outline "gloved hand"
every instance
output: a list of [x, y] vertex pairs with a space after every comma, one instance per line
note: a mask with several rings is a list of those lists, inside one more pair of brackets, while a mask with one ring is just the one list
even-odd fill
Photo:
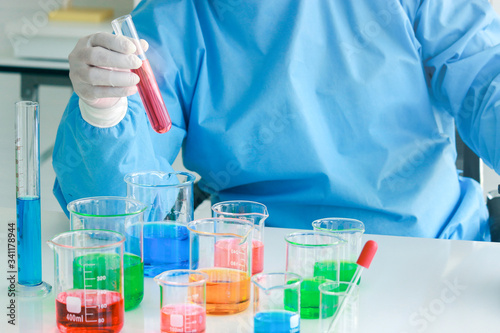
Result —
[[[135, 53], [137, 49], [132, 40], [125, 37], [101, 32], [81, 38], [69, 56], [70, 76], [74, 90], [81, 100], [90, 106], [99, 109], [111, 108], [122, 98], [136, 93], [139, 77], [128, 70], [138, 68], [143, 64]], [[142, 50], [147, 51], [148, 46], [147, 41], [141, 40]]]

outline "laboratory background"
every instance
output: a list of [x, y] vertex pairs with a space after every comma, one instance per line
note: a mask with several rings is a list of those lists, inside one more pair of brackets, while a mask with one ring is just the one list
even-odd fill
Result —
[[[188, 268], [200, 271], [174, 274], [163, 266], [145, 265], [140, 273], [140, 297], [133, 303], [129, 297], [132, 283], [125, 277], [119, 324], [106, 326], [110, 332], [262, 333], [266, 332], [315, 333], [393, 332], [397, 333], [436, 332], [474, 332], [478, 326], [481, 332], [497, 332], [500, 325], [500, 243], [500, 223], [492, 243], [365, 234], [364, 225], [355, 220], [341, 219], [342, 227], [335, 229], [336, 220], [326, 218], [312, 222], [310, 230], [279, 228], [264, 228], [264, 220], [270, 215], [263, 204], [244, 202], [245, 208], [251, 209], [259, 229], [247, 221], [234, 226], [223, 220], [233, 216], [205, 199], [194, 211], [194, 223], [187, 244]], [[55, 177], [52, 158], [58, 126], [73, 91], [67, 72], [69, 68], [67, 57], [81, 37], [100, 32], [113, 32], [111, 20], [131, 13], [141, 0], [0, 0], [0, 282], [0, 331], [5, 332], [56, 332], [56, 313], [60, 332], [88, 320], [74, 315], [86, 305], [67, 303], [54, 310], [54, 294], [75, 277], [62, 274], [78, 274], [62, 265], [76, 265], [74, 261], [63, 262], [64, 235], [47, 234], [47, 230], [71, 230], [82, 234], [88, 233], [77, 223], [93, 224], [92, 219], [69, 221], [53, 193]], [[8, 253], [2, 254], [10, 240], [7, 225], [15, 219], [16, 198], [15, 103], [23, 100], [39, 102], [40, 160], [40, 191], [42, 218], [43, 281], [51, 285], [52, 295], [27, 300], [9, 295]], [[220, 224], [223, 231], [212, 235], [237, 236], [239, 249], [245, 247], [242, 271], [249, 285], [229, 288], [230, 305], [224, 309], [217, 298], [225, 292], [211, 290], [209, 295], [210, 265], [202, 267], [211, 260], [216, 265], [235, 265], [228, 248], [204, 251], [206, 238]], [[464, 175], [479, 180], [486, 201], [494, 200], [500, 216], [500, 177], [458, 139], [458, 168], [464, 170]], [[173, 297], [168, 290], [178, 283], [184, 287], [185, 306], [192, 305], [192, 294], [202, 294], [202, 313], [197, 313], [199, 321], [182, 307], [184, 318], [175, 323], [171, 313], [167, 323], [164, 311]], [[96, 22], [85, 22], [62, 19], [48, 20], [48, 13], [64, 4], [80, 8], [112, 9], [112, 15]], [[259, 322], [256, 316], [278, 303], [291, 312], [278, 327], [271, 317]], [[332, 274], [332, 264], [337, 280], [315, 285], [314, 295], [307, 295], [300, 283], [317, 274]], [[181, 150], [172, 166], [175, 171], [190, 173], [198, 181], [200, 176], [183, 165]], [[142, 252], [142, 240], [138, 240], [141, 256], [154, 257], [155, 247], [147, 253]], [[494, 9], [500, 14], [500, 0], [489, 0]], [[205, 0], [232, 6], [234, 0]], [[352, 233], [352, 239], [335, 232], [344, 229]], [[129, 187], [136, 185], [133, 174], [127, 181]], [[96, 277], [111, 280], [115, 272]], [[265, 249], [254, 250], [256, 238]], [[184, 193], [181, 187], [175, 193], [178, 201]], [[314, 305], [301, 304], [310, 296]], [[113, 312], [106, 303], [99, 310]], [[342, 267], [347, 256], [352, 267]], [[69, 209], [79, 215], [77, 203]], [[68, 311], [61, 321], [61, 307]], [[189, 274], [189, 280], [179, 280], [183, 274]], [[252, 235], [254, 242], [245, 242], [248, 235]], [[339, 245], [349, 245], [339, 254]], [[199, 251], [199, 257], [193, 258], [194, 249]], [[164, 328], [169, 325], [177, 328], [170, 331]], [[14, 303], [15, 311], [5, 307]], [[10, 317], [16, 322], [16, 326], [9, 324]], [[238, 302], [238, 298], [246, 299], [243, 305]], [[333, 259], [342, 262], [335, 266]], [[122, 266], [126, 262], [122, 252]], [[130, 242], [124, 249], [130, 251]], [[325, 248], [316, 252], [316, 246]], [[72, 288], [63, 291], [70, 293]]]

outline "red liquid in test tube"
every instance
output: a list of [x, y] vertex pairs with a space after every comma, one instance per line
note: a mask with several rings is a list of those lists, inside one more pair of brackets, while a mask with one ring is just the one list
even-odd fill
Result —
[[91, 332], [95, 331], [120, 332], [124, 323], [124, 301], [122, 295], [118, 292], [95, 290], [72, 290], [74, 291], [62, 292], [56, 297], [56, 320], [59, 331], [64, 333], [69, 332]]
[[172, 123], [158, 86], [148, 59], [144, 59], [142, 66], [138, 69], [132, 70], [132, 72], [138, 75], [140, 79], [138, 86], [139, 93], [147, 114], [149, 120], [153, 129], [158, 133], [165, 133], [170, 130]]
[[204, 308], [195, 304], [175, 304], [164, 306], [161, 310], [161, 333], [205, 333], [206, 313]]

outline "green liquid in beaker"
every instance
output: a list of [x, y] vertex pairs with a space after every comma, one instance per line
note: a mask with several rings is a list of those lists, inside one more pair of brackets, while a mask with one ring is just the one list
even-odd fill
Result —
[[128, 310], [134, 308], [140, 304], [143, 298], [144, 290], [144, 265], [139, 256], [126, 254], [124, 256], [124, 266], [125, 306], [125, 310]]
[[[112, 254], [107, 254], [94, 253], [75, 258], [73, 265], [74, 289], [102, 289], [114, 291], [119, 291], [120, 276], [119, 263], [120, 255]], [[135, 307], [142, 301], [144, 290], [144, 267], [140, 257], [130, 254], [124, 254], [124, 282], [125, 310], [129, 310]]]
[[[321, 276], [333, 281], [337, 281], [337, 266], [335, 262], [316, 262], [314, 266], [314, 276], [316, 277]], [[343, 282], [351, 282], [357, 268], [357, 264], [354, 262], [340, 262], [340, 266], [339, 279], [338, 281]]]
[[[300, 291], [301, 305], [301, 318], [308, 319], [315, 319], [319, 318], [320, 310], [320, 296], [319, 285], [323, 283], [327, 280], [337, 281], [337, 269], [338, 265], [333, 261], [327, 261], [323, 262], [316, 262], [314, 266], [314, 279], [304, 279], [301, 285]], [[339, 282], [351, 282], [353, 276], [357, 268], [357, 264], [352, 262], [340, 262]], [[295, 298], [290, 294], [291, 290], [285, 290], [285, 309], [290, 310], [294, 307], [293, 303]], [[335, 312], [335, 308], [331, 307], [326, 307], [323, 315], [329, 317]], [[328, 299], [327, 304], [333, 304], [337, 302], [337, 297], [331, 296], [325, 296], [332, 299]]]
[[[300, 312], [301, 318], [308, 319], [315, 319], [319, 318], [320, 302], [320, 298], [319, 285], [325, 282], [326, 280], [320, 277], [321, 278], [309, 279], [304, 279], [301, 284], [300, 291]], [[293, 290], [285, 290], [285, 297], [284, 301], [285, 305], [285, 309], [293, 309], [296, 305], [296, 297], [292, 294]]]

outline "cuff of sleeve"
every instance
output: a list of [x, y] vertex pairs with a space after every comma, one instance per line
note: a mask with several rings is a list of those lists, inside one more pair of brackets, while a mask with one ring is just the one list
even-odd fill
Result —
[[113, 107], [106, 109], [101, 109], [95, 108], [87, 104], [79, 98], [79, 106], [81, 113], [82, 118], [88, 123], [93, 126], [101, 128], [107, 128], [112, 127], [118, 124], [123, 119], [126, 114], [128, 107], [128, 100], [126, 97], [122, 97]]

